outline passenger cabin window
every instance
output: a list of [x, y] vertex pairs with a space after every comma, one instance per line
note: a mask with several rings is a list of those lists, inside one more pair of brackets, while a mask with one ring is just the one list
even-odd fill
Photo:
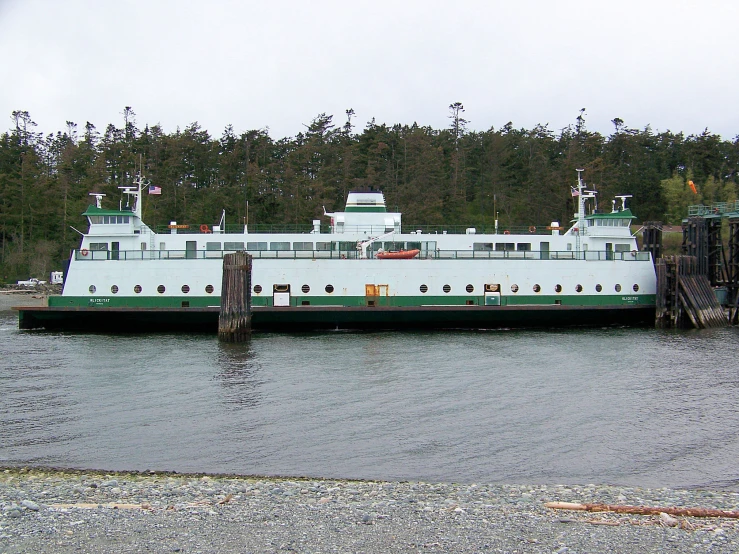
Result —
[[244, 242], [225, 242], [224, 245], [224, 250], [229, 251], [243, 251], [244, 249]]
[[89, 248], [89, 250], [94, 251], [107, 251], [108, 249], [108, 243], [90, 243]]
[[288, 242], [271, 242], [270, 245], [269, 249], [272, 251], [281, 251], [290, 250], [290, 243]]
[[473, 250], [478, 251], [491, 251], [495, 248], [493, 243], [482, 243], [476, 242], [474, 243], [473, 244]]
[[319, 251], [330, 251], [331, 249], [331, 242], [316, 242], [316, 250]]
[[206, 250], [209, 251], [220, 251], [221, 249], [221, 243], [219, 242], [206, 242]]
[[531, 251], [531, 243], [518, 243], [517, 246], [517, 250], [520, 251]]
[[629, 244], [618, 243], [614, 245], [614, 248], [615, 252], [629, 252], [632, 248], [630, 244]]
[[268, 248], [267, 242], [247, 242], [246, 245], [246, 249], [249, 250], [257, 251], [262, 250], [267, 250]]
[[495, 246], [495, 250], [498, 251], [514, 251], [515, 249], [515, 243], [496, 243]]
[[293, 250], [300, 251], [312, 251], [313, 249], [313, 243], [311, 242], [294, 242], [293, 245]]

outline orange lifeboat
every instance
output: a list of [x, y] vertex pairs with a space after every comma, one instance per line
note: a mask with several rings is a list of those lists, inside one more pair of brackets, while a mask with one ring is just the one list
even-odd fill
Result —
[[381, 259], [410, 259], [416, 257], [420, 253], [420, 249], [412, 249], [410, 250], [405, 250], [385, 252], [379, 252], [376, 254], [376, 258]]

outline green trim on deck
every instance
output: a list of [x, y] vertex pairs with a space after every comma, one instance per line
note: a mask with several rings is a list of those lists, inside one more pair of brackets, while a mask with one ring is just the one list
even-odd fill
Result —
[[347, 206], [344, 211], [346, 213], [350, 212], [355, 213], [387, 213], [386, 207], [382, 206]]
[[129, 210], [118, 210], [104, 209], [98, 208], [94, 205], [89, 205], [85, 212], [81, 215], [86, 216], [98, 216], [113, 215], [134, 216], [133, 212]]

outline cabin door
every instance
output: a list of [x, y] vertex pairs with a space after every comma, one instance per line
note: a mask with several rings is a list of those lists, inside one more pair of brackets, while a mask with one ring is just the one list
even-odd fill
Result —
[[549, 242], [540, 242], [540, 259], [544, 260], [549, 259]]
[[114, 260], [119, 260], [119, 253], [120, 247], [119, 242], [111, 242], [111, 259]]
[[195, 259], [197, 256], [197, 241], [186, 241], [186, 250], [185, 254], [186, 259]]
[[611, 243], [607, 243], [605, 244], [606, 256], [606, 260], [613, 260], [613, 244]]
[[385, 285], [365, 284], [365, 296], [366, 306], [370, 307], [381, 306], [385, 306], [389, 305], [389, 285]]

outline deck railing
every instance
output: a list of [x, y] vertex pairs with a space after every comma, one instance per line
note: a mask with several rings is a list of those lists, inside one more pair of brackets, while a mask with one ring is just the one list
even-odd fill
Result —
[[[461, 260], [575, 260], [598, 261], [647, 261], [651, 260], [649, 252], [573, 251], [488, 251], [466, 250], [438, 250], [422, 253], [412, 260], [433, 259], [446, 260], [450, 259]], [[74, 250], [75, 261], [191, 260], [204, 259], [222, 259], [224, 254], [234, 250], [100, 250], [90, 251]], [[256, 259], [331, 259], [342, 260], [359, 258], [359, 253], [354, 250], [347, 251], [333, 250], [258, 250], [248, 252]], [[368, 251], [368, 255], [371, 259], [376, 256], [375, 252]]]

